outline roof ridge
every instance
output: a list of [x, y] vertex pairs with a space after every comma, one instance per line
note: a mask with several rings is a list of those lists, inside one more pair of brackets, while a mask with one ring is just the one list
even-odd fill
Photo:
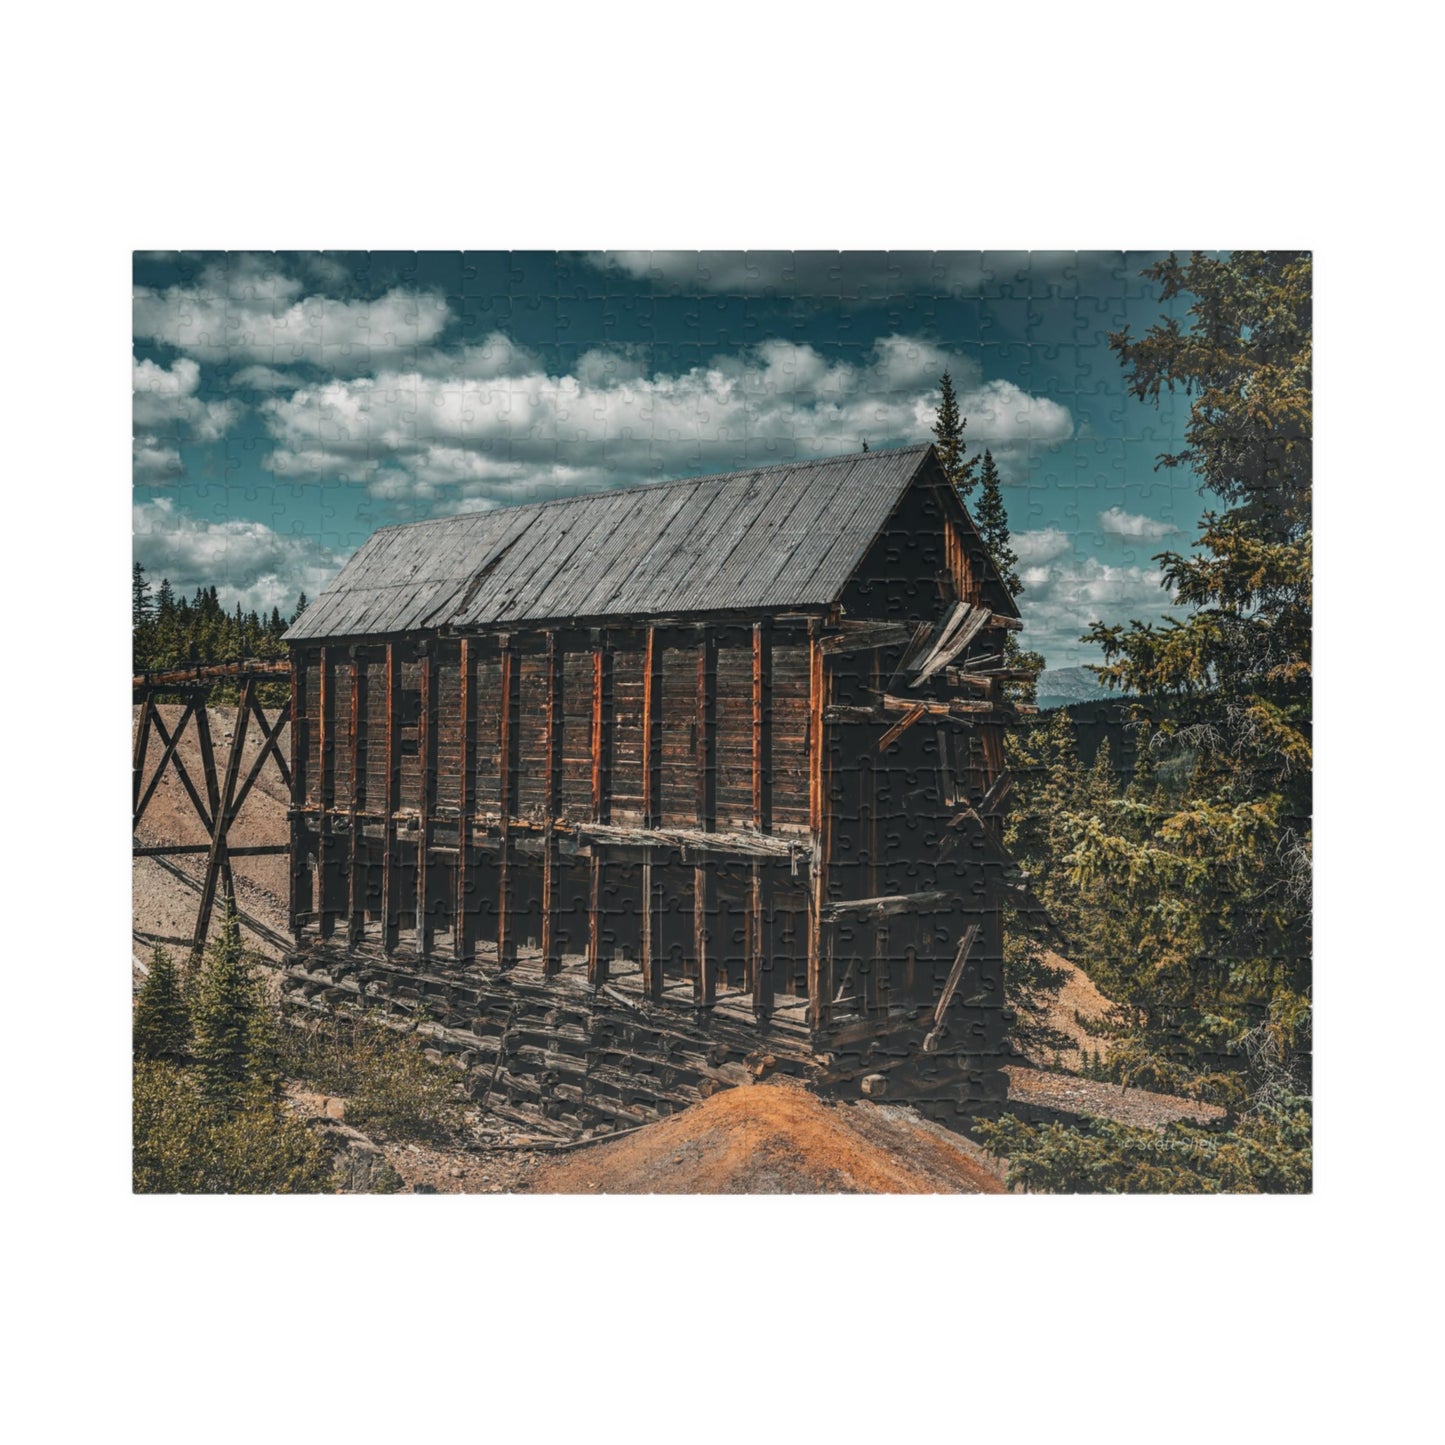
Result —
[[644, 492], [661, 492], [673, 487], [694, 486], [706, 482], [720, 482], [741, 476], [838, 464], [867, 457], [886, 457], [926, 451], [933, 443], [916, 443], [905, 446], [889, 448], [871, 448], [867, 450], [793, 462], [777, 462], [755, 467], [743, 467], [720, 473], [711, 473], [690, 477], [678, 477], [615, 488], [606, 488], [538, 501], [517, 503], [388, 525], [377, 528], [372, 535], [411, 528], [446, 524], [507, 511], [518, 511], [529, 508], [541, 511], [548, 508], [600, 497], [615, 497]]

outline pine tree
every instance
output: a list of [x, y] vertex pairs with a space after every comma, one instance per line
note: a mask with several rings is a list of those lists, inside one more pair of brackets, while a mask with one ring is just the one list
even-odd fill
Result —
[[866, 454], [869, 450], [869, 445], [867, 440], [865, 437], [862, 441], [862, 451]]
[[151, 585], [146, 579], [144, 566], [137, 560], [133, 565], [133, 629], [140, 629], [150, 620], [154, 612], [154, 604], [151, 597]]
[[188, 1013], [182, 992], [180, 976], [170, 953], [158, 944], [153, 949], [149, 972], [138, 995], [133, 1021], [133, 1051], [136, 1059], [145, 1061], [180, 1060], [184, 1055], [191, 1030]]
[[194, 1051], [201, 1094], [209, 1104], [228, 1109], [237, 1107], [257, 1081], [255, 1065], [266, 1040], [262, 989], [244, 953], [234, 899], [226, 894], [220, 937], [209, 947], [192, 1014], [195, 1038]]
[[941, 398], [933, 431], [936, 441], [936, 448], [946, 476], [966, 502], [976, 482], [975, 474], [976, 459], [966, 459], [964, 434], [968, 420], [961, 416], [950, 373], [946, 369], [940, 380]]
[[1016, 597], [1024, 590], [1017, 571], [1018, 557], [1011, 547], [1008, 520], [1001, 490], [999, 473], [989, 450], [984, 451], [980, 479], [981, 489], [973, 516], [987, 550], [1010, 593]]
[[1239, 1103], [1249, 1061], [1263, 1050], [1307, 1089], [1310, 1025], [1311, 262], [1303, 253], [1241, 252], [1221, 261], [1195, 254], [1186, 264], [1173, 257], [1144, 273], [1161, 286], [1161, 300], [1192, 295], [1189, 324], [1166, 320], [1135, 340], [1127, 330], [1111, 337], [1135, 397], [1156, 404], [1162, 389], [1185, 388], [1193, 397], [1185, 449], [1161, 464], [1189, 467], [1228, 507], [1204, 515], [1195, 552], [1159, 556], [1163, 577], [1192, 612], [1185, 621], [1164, 626], [1094, 627], [1088, 637], [1104, 648], [1103, 679], [1135, 691], [1152, 729], [1125, 807], [1080, 822], [1069, 861], [1075, 879], [1108, 890], [1106, 956], [1115, 976], [1101, 986], [1136, 1016], [1132, 1037], [1114, 1048], [1138, 1082], [1181, 1088], [1193, 1078], [1227, 1102]]
[[291, 619], [293, 625], [305, 612], [309, 604], [305, 592], [301, 591], [298, 595], [296, 606]]

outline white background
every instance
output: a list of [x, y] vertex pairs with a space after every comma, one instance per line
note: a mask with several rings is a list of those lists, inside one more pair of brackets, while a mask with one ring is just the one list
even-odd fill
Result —
[[[1436, 144], [1426, 145], [1437, 52], [1398, 3], [1345, 16], [1278, 5], [799, 8], [774, 4], [545, 7], [524, 21], [482, 6], [25, 7], [7, 21], [4, 364], [7, 426], [5, 932], [8, 1416], [15, 1439], [267, 1440], [984, 1440], [1412, 1439], [1424, 1433], [1425, 1373], [1437, 1363], [1436, 1157], [1439, 799], [1435, 703], [1439, 502]], [[1313, 247], [1318, 255], [1318, 1192], [1307, 1199], [133, 1199], [128, 1192], [129, 274], [131, 249], [694, 247], [851, 248]]]

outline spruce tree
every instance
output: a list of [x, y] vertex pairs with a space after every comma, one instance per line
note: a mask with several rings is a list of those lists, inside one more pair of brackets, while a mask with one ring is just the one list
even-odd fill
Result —
[[304, 613], [309, 605], [307, 597], [303, 590], [298, 595], [297, 602], [291, 618], [291, 623], [294, 624]]
[[133, 628], [138, 629], [150, 620], [154, 612], [154, 604], [151, 598], [151, 585], [146, 579], [144, 566], [137, 560], [133, 565]]
[[976, 482], [975, 473], [976, 459], [966, 459], [964, 433], [968, 422], [960, 413], [950, 373], [946, 370], [939, 381], [941, 398], [933, 431], [936, 441], [936, 448], [946, 476], [966, 502]]
[[191, 1030], [179, 973], [169, 952], [157, 944], [153, 950], [149, 971], [138, 996], [133, 1021], [133, 1051], [135, 1059], [146, 1061], [178, 1061], [183, 1058]]
[[220, 935], [208, 950], [192, 1013], [195, 1037], [194, 1052], [201, 1095], [209, 1104], [226, 1109], [236, 1108], [256, 1081], [256, 1058], [265, 1041], [264, 1003], [261, 986], [245, 956], [234, 901], [227, 893]]
[[1001, 490], [999, 473], [989, 450], [984, 451], [980, 479], [981, 490], [973, 515], [986, 548], [1009, 592], [1016, 597], [1024, 590], [1017, 571], [1018, 557], [1011, 547], [1008, 520]]

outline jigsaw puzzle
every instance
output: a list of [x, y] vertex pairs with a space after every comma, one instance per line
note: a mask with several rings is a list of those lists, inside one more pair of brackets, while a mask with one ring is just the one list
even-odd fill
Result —
[[600, 253], [165, 253], [134, 256], [134, 1009], [136, 1191], [705, 1192], [1305, 1191], [1310, 1188], [1310, 800], [1311, 274], [1309, 253], [618, 252]]

